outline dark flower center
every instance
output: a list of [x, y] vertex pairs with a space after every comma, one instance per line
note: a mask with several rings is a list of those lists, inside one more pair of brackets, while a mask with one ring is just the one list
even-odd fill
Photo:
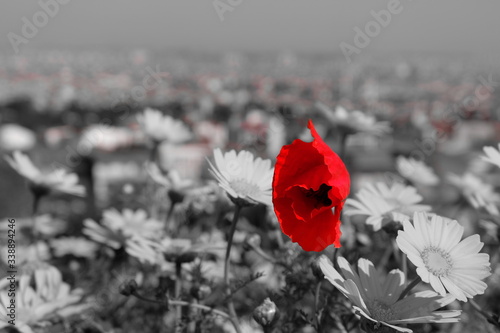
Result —
[[318, 209], [322, 207], [327, 207], [331, 205], [332, 203], [331, 199], [328, 197], [328, 193], [332, 188], [332, 187], [325, 184], [322, 184], [319, 188], [318, 190], [308, 189], [307, 190], [303, 189], [303, 191], [306, 197], [311, 197], [315, 199], [316, 201], [314, 204], [314, 209]]

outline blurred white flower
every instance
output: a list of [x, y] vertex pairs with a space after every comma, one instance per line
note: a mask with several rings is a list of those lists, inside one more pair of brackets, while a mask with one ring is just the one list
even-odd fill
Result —
[[[16, 225], [18, 229], [30, 229], [34, 227], [36, 232], [41, 235], [49, 237], [55, 236], [61, 234], [66, 231], [67, 227], [66, 221], [56, 218], [49, 214], [44, 214], [35, 216], [33, 222], [33, 218], [16, 218]], [[4, 231], [7, 235], [8, 226], [7, 219], [0, 221], [0, 233]]]
[[84, 186], [78, 184], [78, 176], [73, 173], [69, 173], [63, 169], [57, 169], [47, 173], [44, 173], [34, 165], [27, 155], [24, 154], [19, 151], [14, 151], [12, 157], [6, 156], [5, 158], [11, 167], [22, 176], [27, 179], [33, 189], [40, 191], [43, 193], [52, 191], [81, 196], [85, 196], [85, 190]]
[[396, 168], [400, 175], [412, 182], [416, 184], [431, 185], [429, 186], [435, 185], [439, 183], [439, 179], [432, 169], [421, 161], [411, 158], [406, 158], [402, 156], [398, 156], [396, 160]]
[[17, 151], [15, 150], [25, 151], [33, 148], [36, 144], [37, 140], [35, 134], [30, 130], [17, 124], [7, 124], [0, 126], [0, 147], [5, 150], [10, 151]]
[[500, 202], [500, 195], [494, 192], [492, 185], [485, 183], [478, 177], [470, 173], [465, 173], [462, 177], [455, 174], [449, 174], [448, 177], [449, 182], [461, 190], [461, 193], [474, 208], [485, 208], [488, 213], [496, 216], [500, 215], [499, 210], [497, 206]]
[[[82, 306], [77, 305], [80, 301], [83, 294], [81, 290], [71, 290], [70, 286], [62, 281], [61, 273], [55, 267], [44, 267], [34, 271], [32, 275], [23, 274], [19, 278], [19, 284], [16, 288], [16, 297], [15, 328], [23, 333], [30, 333], [34, 332], [34, 328], [43, 321], [55, 316], [64, 317], [82, 311]], [[11, 325], [7, 322], [12, 319], [8, 315], [7, 308], [10, 304], [9, 289], [8, 285], [4, 285], [0, 293], [0, 329], [5, 328]], [[33, 276], [35, 280], [34, 286], [32, 283]]]
[[241, 151], [237, 154], [233, 149], [223, 155], [220, 149], [214, 149], [215, 167], [209, 160], [210, 170], [217, 180], [220, 186], [225, 190], [232, 200], [241, 200], [245, 204], [249, 204], [262, 203], [271, 207], [272, 203], [271, 197], [273, 172], [270, 160], [258, 158], [254, 160], [254, 156], [248, 151]]
[[121, 213], [117, 210], [113, 208], [108, 210], [104, 211], [101, 225], [90, 219], [84, 220], [84, 228], [83, 233], [95, 241], [110, 247], [116, 250], [123, 246], [126, 246], [127, 241], [135, 237], [139, 237], [147, 239], [153, 239], [161, 236], [163, 228], [163, 224], [159, 221], [147, 218], [147, 213], [141, 209], [134, 211], [125, 208]]
[[352, 215], [363, 215], [368, 216], [366, 223], [373, 226], [375, 231], [379, 230], [383, 226], [384, 222], [394, 221], [399, 222], [409, 219], [409, 215], [416, 211], [427, 211], [431, 210], [431, 206], [418, 204], [424, 199], [419, 195], [414, 187], [405, 185], [400, 183], [394, 183], [390, 186], [382, 182], [378, 182], [374, 184], [370, 183], [366, 185], [355, 194], [356, 199], [348, 198], [344, 208], [344, 213], [349, 216]]
[[441, 296], [431, 290], [418, 292], [399, 299], [405, 288], [406, 282], [403, 272], [397, 269], [391, 271], [386, 275], [377, 271], [371, 261], [363, 258], [359, 259], [357, 272], [342, 256], [337, 259], [342, 275], [334, 268], [331, 262], [326, 256], [322, 255], [319, 259], [319, 265], [326, 278], [353, 303], [353, 307], [357, 313], [372, 322], [381, 324], [401, 332], [413, 332], [412, 330], [397, 325], [425, 323], [447, 323], [458, 322], [461, 311], [454, 310], [444, 311], [434, 311], [453, 302], [455, 298], [451, 295]]
[[[217, 203], [221, 196], [223, 196], [223, 192], [216, 182], [211, 180], [206, 185], [199, 187], [189, 189], [186, 193], [186, 198], [183, 205], [185, 209], [188, 213], [199, 214], [213, 214], [216, 209]], [[229, 201], [225, 195], [224, 197], [225, 200]]]
[[486, 161], [499, 167], [500, 169], [500, 142], [498, 145], [498, 150], [494, 147], [490, 146], [483, 147], [483, 150], [486, 155], [487, 156], [482, 156], [482, 159]]
[[82, 134], [77, 145], [78, 152], [84, 154], [88, 154], [93, 151], [91, 150], [98, 149], [105, 151], [113, 151], [123, 147], [128, 147], [136, 143], [137, 139], [133, 132], [130, 129], [103, 125], [93, 125], [85, 129]]
[[434, 290], [444, 296], [447, 291], [459, 300], [467, 302], [467, 298], [471, 298], [478, 294], [483, 294], [487, 286], [482, 280], [491, 275], [490, 268], [489, 255], [485, 253], [478, 253], [484, 245], [477, 234], [471, 236], [461, 241], [464, 229], [457, 221], [446, 219], [437, 215], [433, 215], [430, 220], [426, 213], [416, 212], [413, 217], [413, 225], [408, 221], [404, 221], [404, 231], [399, 231], [396, 240], [400, 250], [407, 254], [408, 258], [417, 268], [417, 273], [423, 281], [430, 284]]
[[127, 239], [125, 242], [125, 249], [128, 254], [138, 259], [142, 263], [155, 264], [162, 260], [159, 258], [160, 252], [160, 245], [157, 240], [152, 240], [147, 238], [136, 235]]
[[86, 258], [93, 258], [98, 248], [97, 244], [84, 238], [80, 237], [62, 237], [50, 241], [50, 244], [54, 252], [54, 256], [59, 257], [67, 255], [72, 255], [77, 257]]
[[163, 115], [160, 111], [149, 108], [146, 108], [143, 112], [137, 116], [138, 121], [144, 134], [153, 141], [159, 143], [166, 141], [170, 143], [181, 143], [191, 139], [191, 133], [182, 121], [177, 120], [167, 115]]
[[[47, 244], [43, 240], [38, 242], [25, 245], [16, 243], [16, 265], [22, 265], [31, 261], [36, 260], [44, 261], [51, 259], [50, 250]], [[3, 261], [6, 265], [8, 262], [8, 249], [7, 245], [2, 246], [0, 255]]]
[[315, 107], [322, 113], [324, 117], [346, 134], [354, 134], [360, 132], [376, 135], [382, 135], [391, 132], [391, 128], [388, 121], [377, 121], [375, 117], [358, 110], [348, 111], [341, 106], [337, 106], [335, 110], [333, 110], [321, 102], [316, 102]]
[[166, 174], [161, 170], [156, 163], [147, 162], [146, 167], [148, 173], [153, 180], [157, 183], [164, 186], [169, 189], [179, 191], [183, 191], [187, 189], [193, 185], [193, 181], [189, 179], [182, 178], [177, 170], [169, 170]]

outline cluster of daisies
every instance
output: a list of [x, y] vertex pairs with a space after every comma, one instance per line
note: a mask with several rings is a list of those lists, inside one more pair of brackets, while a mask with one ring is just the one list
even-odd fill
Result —
[[[355, 268], [344, 258], [339, 256], [335, 266], [324, 254], [318, 258], [319, 267], [328, 281], [351, 301], [354, 313], [373, 327], [385, 326], [403, 332], [412, 332], [405, 324], [426, 323], [453, 323], [459, 320], [460, 310], [439, 310], [457, 300], [464, 302], [485, 292], [487, 286], [484, 281], [490, 274], [490, 259], [487, 253], [480, 253], [483, 244], [477, 234], [464, 237], [464, 227], [457, 221], [432, 213], [432, 206], [425, 204], [419, 190], [438, 185], [440, 179], [429, 166], [420, 161], [403, 157], [397, 157], [396, 167], [404, 182], [370, 182], [345, 201], [350, 184], [348, 174], [328, 169], [327, 161], [343, 164], [336, 154], [327, 151], [327, 147], [310, 123], [311, 131], [316, 141], [312, 143], [296, 142], [282, 151], [284, 161], [296, 161], [295, 173], [279, 165], [285, 177], [296, 182], [285, 189], [289, 196], [284, 199], [295, 215], [293, 230], [306, 230], [314, 225], [321, 227], [324, 221], [316, 216], [339, 220], [342, 209], [346, 220], [358, 216], [376, 232], [395, 225], [394, 244], [402, 253], [402, 264], [406, 267], [406, 259], [415, 266], [415, 279], [410, 283], [408, 269], [385, 272], [366, 259], [359, 259]], [[276, 194], [276, 174], [271, 160], [260, 158], [245, 150], [224, 152], [215, 148], [208, 167], [221, 189], [209, 184], [201, 187], [190, 180], [184, 179], [174, 170], [164, 170], [158, 160], [158, 146], [162, 144], [180, 144], [192, 136], [184, 123], [149, 108], [137, 118], [143, 132], [150, 141], [151, 155], [144, 167], [149, 180], [165, 189], [170, 205], [164, 217], [141, 210], [125, 209], [121, 211], [113, 208], [105, 210], [99, 222], [89, 218], [84, 221], [83, 233], [89, 239], [71, 239], [72, 252], [96, 252], [95, 243], [116, 252], [122, 249], [130, 256], [164, 270], [176, 269], [179, 277], [183, 264], [194, 262], [201, 256], [211, 255], [224, 273], [224, 280], [227, 285], [231, 246], [239, 212], [243, 208], [260, 204], [272, 208], [280, 194]], [[60, 271], [43, 263], [21, 275], [18, 305], [23, 315], [19, 329], [30, 333], [30, 325], [54, 313], [61, 315], [63, 308], [81, 302], [81, 291], [71, 289], [62, 281]], [[220, 233], [204, 234], [195, 241], [176, 237], [176, 231], [180, 226], [174, 216], [182, 205], [196, 203], [201, 198], [214, 204], [223, 192], [228, 196], [227, 204], [235, 207], [234, 219], [227, 239]], [[85, 188], [79, 184], [77, 176], [62, 169], [43, 171], [36, 167], [24, 153], [15, 152], [6, 160], [28, 183], [36, 202], [53, 192], [85, 196]], [[476, 175], [471, 173], [460, 176], [450, 174], [446, 179], [459, 190], [472, 207], [495, 218], [499, 215], [500, 196]], [[334, 111], [319, 103], [316, 108], [346, 137], [363, 130], [379, 136], [390, 130], [386, 123], [379, 122], [363, 113], [349, 112], [341, 108]], [[338, 247], [339, 230], [334, 230], [337, 234], [331, 238], [317, 238], [322, 244], [311, 246], [312, 239], [307, 241], [307, 247], [319, 252], [331, 243]], [[492, 147], [485, 147], [483, 160], [500, 168], [500, 151]], [[299, 163], [309, 155], [320, 162], [317, 170], [304, 170]], [[236, 331], [240, 331], [233, 307], [230, 289], [227, 296], [229, 313]], [[0, 328], [7, 326], [8, 321], [4, 309], [0, 306]], [[287, 214], [278, 214], [280, 225], [289, 225]], [[0, 301], [5, 307], [5, 286], [0, 285]], [[35, 258], [43, 262], [42, 252], [38, 247], [33, 250]], [[327, 181], [317, 178], [321, 170], [329, 177]], [[64, 245], [54, 242], [52, 246], [64, 252]], [[299, 150], [298, 156], [292, 156], [292, 146]], [[34, 275], [35, 283], [30, 282]]]

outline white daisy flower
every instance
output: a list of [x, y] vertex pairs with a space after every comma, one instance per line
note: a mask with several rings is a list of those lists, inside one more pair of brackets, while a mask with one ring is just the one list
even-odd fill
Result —
[[483, 150], [486, 155], [487, 156], [482, 156], [483, 160], [495, 165], [499, 167], [500, 169], [500, 142], [498, 145], [498, 150], [494, 147], [490, 146], [483, 147]]
[[189, 130], [182, 121], [177, 120], [167, 115], [163, 115], [160, 111], [149, 108], [146, 108], [143, 113], [138, 115], [137, 118], [142, 130], [146, 136], [154, 142], [160, 143], [165, 141], [171, 143], [181, 143], [190, 140], [192, 136]]
[[360, 132], [377, 135], [382, 135], [390, 132], [391, 128], [388, 121], [377, 121], [375, 117], [358, 110], [348, 111], [341, 106], [337, 106], [335, 110], [333, 110], [321, 102], [316, 102], [316, 107], [323, 115], [327, 119], [341, 130], [347, 134], [354, 134]]
[[338, 262], [342, 275], [334, 268], [331, 262], [326, 256], [322, 255], [318, 262], [321, 269], [326, 278], [353, 303], [353, 307], [359, 315], [376, 324], [381, 324], [401, 332], [412, 332], [412, 330], [397, 325], [424, 323], [449, 323], [458, 322], [461, 311], [454, 310], [444, 311], [434, 311], [453, 302], [455, 298], [451, 295], [441, 296], [430, 290], [418, 292], [399, 299], [406, 286], [405, 278], [403, 272], [397, 269], [391, 271], [386, 275], [378, 272], [371, 261], [363, 258], [359, 259], [357, 273], [344, 257], [338, 257]]
[[90, 154], [94, 149], [103, 150], [101, 151], [111, 152], [124, 147], [129, 147], [136, 143], [137, 139], [137, 135], [130, 129], [122, 127], [111, 126], [99, 124], [100, 125], [93, 125], [85, 128], [77, 144], [77, 151], [83, 155]]
[[98, 249], [98, 247], [96, 243], [81, 237], [61, 237], [50, 241], [50, 244], [54, 252], [54, 256], [61, 257], [67, 255], [72, 255], [77, 257], [86, 258], [93, 258]]
[[90, 219], [85, 219], [83, 233], [95, 241], [108, 246], [114, 249], [118, 249], [123, 246], [126, 246], [127, 241], [136, 236], [148, 239], [158, 238], [163, 229], [163, 224], [159, 221], [147, 218], [147, 213], [141, 209], [134, 211], [125, 208], [121, 213], [114, 208], [104, 211], [101, 225]]
[[433, 215], [430, 220], [426, 213], [416, 212], [413, 217], [413, 225], [408, 221], [404, 222], [404, 231], [399, 231], [396, 240], [399, 247], [417, 268], [417, 273], [425, 283], [430, 283], [434, 290], [442, 295], [446, 295], [446, 290], [458, 299], [465, 302], [477, 294], [483, 294], [487, 286], [482, 280], [490, 275], [490, 268], [489, 255], [485, 253], [478, 253], [483, 246], [477, 234], [471, 236], [461, 241], [464, 229], [457, 221], [446, 219], [437, 215]]
[[[51, 259], [50, 249], [45, 241], [39, 241], [37, 242], [24, 245], [18, 244], [16, 242], [16, 264], [19, 266], [30, 262], [34, 260], [46, 261]], [[7, 245], [0, 247], [0, 259], [4, 262], [6, 266], [9, 262], [8, 251]]]
[[136, 235], [126, 240], [125, 249], [127, 253], [131, 256], [136, 258], [142, 263], [157, 264], [160, 260], [159, 255], [160, 253], [159, 244], [156, 240], [152, 240], [141, 236]]
[[478, 177], [470, 173], [465, 173], [462, 177], [455, 174], [449, 174], [448, 177], [449, 182], [461, 190], [462, 194], [470, 204], [475, 208], [484, 208], [489, 214], [497, 216], [500, 215], [500, 213], [497, 205], [500, 203], [500, 195], [494, 192], [493, 186], [484, 182]]
[[272, 206], [272, 188], [273, 170], [270, 160], [258, 158], [254, 160], [254, 156], [248, 151], [240, 151], [238, 154], [233, 150], [224, 154], [218, 148], [214, 150], [215, 166], [209, 161], [210, 166], [210, 170], [217, 180], [220, 186], [225, 190], [232, 200], [241, 200], [245, 204], [251, 204], [262, 203], [269, 206]]
[[394, 183], [390, 186], [383, 182], [379, 182], [374, 184], [368, 184], [356, 193], [356, 199], [348, 198], [344, 208], [344, 213], [349, 216], [352, 215], [363, 215], [368, 216], [366, 223], [373, 226], [375, 231], [380, 230], [384, 223], [391, 221], [401, 222], [409, 219], [409, 215], [416, 211], [427, 211], [431, 210], [431, 206], [418, 204], [424, 199], [419, 195], [414, 187], [405, 185], [400, 183]]
[[419, 161], [413, 158], [406, 158], [402, 156], [398, 156], [396, 160], [396, 168], [400, 175], [412, 182], [416, 184], [428, 185], [430, 186], [435, 185], [439, 183], [439, 179], [432, 169], [421, 161]]
[[43, 172], [34, 165], [28, 156], [19, 151], [15, 151], [12, 156], [6, 156], [5, 159], [13, 169], [26, 179], [27, 179], [31, 187], [35, 191], [39, 191], [43, 194], [45, 194], [52, 191], [80, 196], [85, 196], [85, 190], [84, 186], [78, 184], [78, 176], [73, 173], [69, 173], [63, 169], [57, 169], [47, 173]]
[[[84, 305], [77, 305], [82, 298], [83, 292], [80, 290], [71, 290], [70, 286], [62, 281], [61, 273], [55, 267], [45, 267], [40, 270], [36, 270], [32, 275], [22, 275], [18, 277], [19, 284], [16, 288], [16, 295], [15, 328], [23, 333], [30, 333], [35, 332], [37, 325], [55, 315], [62, 317], [83, 311], [88, 306]], [[9, 289], [8, 285], [4, 285], [0, 292], [0, 329], [10, 327], [9, 320], [11, 320], [10, 313], [7, 308], [10, 304]], [[37, 283], [32, 284], [33, 277]]]
[[180, 173], [176, 170], [170, 170], [164, 173], [156, 163], [147, 162], [146, 167], [148, 173], [153, 180], [157, 183], [170, 189], [181, 191], [193, 186], [193, 181], [186, 179], [181, 178]]
[[[35, 232], [39, 234], [50, 238], [58, 235], [64, 233], [67, 229], [67, 222], [63, 220], [56, 218], [49, 214], [43, 214], [28, 218], [16, 218], [16, 225], [18, 229], [30, 229], [34, 228]], [[7, 219], [0, 221], [0, 233], [5, 232], [6, 235], [9, 229]]]

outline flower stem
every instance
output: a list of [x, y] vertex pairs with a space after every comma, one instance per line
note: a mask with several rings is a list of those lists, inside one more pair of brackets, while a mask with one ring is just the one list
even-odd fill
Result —
[[346, 146], [348, 135], [348, 134], [344, 132], [340, 134], [340, 147], [339, 156], [344, 163], [345, 163], [344, 159], [345, 161]]
[[263, 250], [259, 247], [253, 247], [253, 249], [255, 252], [257, 254], [267, 261], [268, 261], [274, 264], [278, 264], [278, 262], [277, 260], [273, 258]]
[[410, 291], [419, 283], [422, 281], [421, 277], [419, 276], [417, 276], [403, 291], [400, 296], [399, 295], [398, 301], [402, 299], [406, 296], [407, 296]]
[[276, 229], [275, 232], [276, 238], [278, 245], [278, 246], [281, 250], [284, 246], [284, 243], [281, 231], [280, 229]]
[[225, 256], [224, 273], [224, 283], [226, 288], [226, 292], [228, 299], [228, 307], [229, 313], [232, 319], [233, 324], [236, 323], [235, 328], [238, 333], [241, 333], [241, 329], [240, 329], [237, 317], [232, 298], [231, 293], [231, 288], [229, 282], [229, 276], [230, 254], [231, 250], [233, 241], [233, 237], [236, 229], [236, 225], [238, 221], [242, 206], [236, 205], [232, 223], [228, 239], [226, 252]]
[[158, 149], [160, 144], [158, 141], [154, 140], [153, 143], [153, 145], [150, 151], [149, 160], [149, 161], [154, 163], [157, 161], [158, 153]]
[[32, 219], [32, 235], [31, 233], [32, 238], [32, 242], [35, 246], [35, 252], [38, 258], [40, 260], [40, 256], [38, 252], [38, 246], [37, 242], [39, 238], [39, 234], [37, 229], [36, 220], [36, 215], [38, 211], [40, 200], [42, 196], [42, 195], [35, 192], [35, 191], [33, 192], [34, 198], [33, 203], [32, 216], [31, 221]]
[[[176, 262], [176, 269], [175, 290], [175, 298], [177, 301], [180, 297], [182, 284], [181, 285], [182, 277], [182, 263], [180, 262]], [[177, 306], [176, 310], [175, 323], [175, 328], [179, 327], [182, 315], [182, 308]]]
[[[169, 300], [167, 305], [171, 305], [181, 307], [189, 307], [196, 308], [200, 310], [208, 311], [227, 319], [233, 322], [231, 316], [224, 312], [220, 310], [215, 309], [205, 305], [178, 300]], [[160, 301], [147, 298], [143, 296], [136, 291], [131, 294], [141, 300], [147, 302], [161, 304], [163, 305], [164, 303]], [[236, 329], [236, 324], [235, 327]]]
[[226, 313], [222, 311], [214, 309], [208, 306], [201, 304], [191, 303], [184, 301], [177, 300], [173, 300], [169, 301], [170, 306], [171, 305], [181, 307], [186, 306], [199, 309], [202, 310], [211, 312], [227, 319], [231, 320], [231, 317]]
[[470, 299], [469, 301], [472, 307], [483, 316], [484, 316], [487, 321], [492, 324], [498, 328], [500, 328], [500, 324], [498, 320], [499, 319], [494, 318], [493, 315], [490, 314], [483, 310], [482, 309], [474, 300]]
[[174, 203], [172, 202], [170, 206], [166, 216], [165, 227], [165, 231], [167, 234], [173, 231], [174, 228], [172, 227], [171, 218], [173, 214], [176, 203]]
[[404, 253], [402, 255], [401, 261], [402, 259], [402, 269], [404, 276], [406, 282], [407, 280], [408, 272], [407, 255], [408, 254]]
[[315, 293], [314, 305], [316, 324], [316, 330], [317, 332], [321, 332], [321, 320], [320, 316], [318, 312], [319, 300], [321, 288], [321, 286], [322, 280], [318, 281], [316, 286]]

